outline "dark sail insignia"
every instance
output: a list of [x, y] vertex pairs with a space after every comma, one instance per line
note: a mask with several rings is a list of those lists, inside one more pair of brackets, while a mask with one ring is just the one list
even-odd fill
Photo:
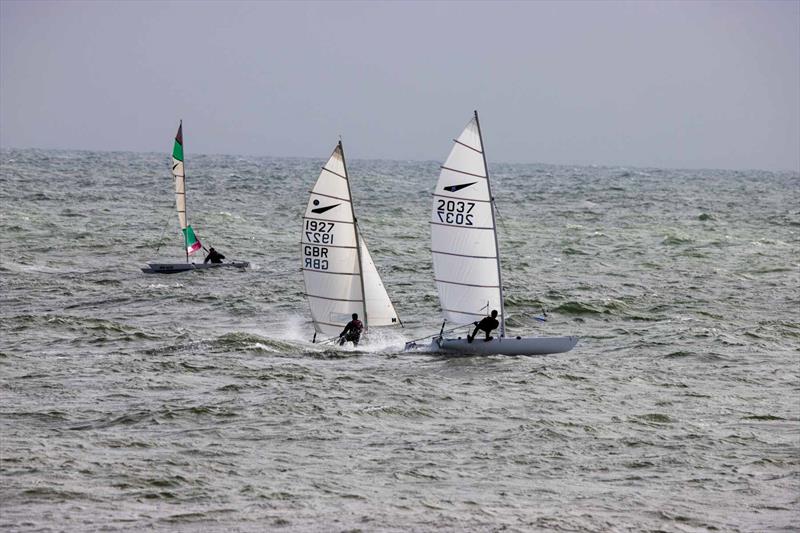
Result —
[[472, 182], [470, 183], [455, 185], [446, 186], [443, 188], [445, 191], [452, 192], [456, 192], [460, 190], [468, 187], [478, 182]]
[[[312, 209], [312, 213], [321, 214], [342, 204], [334, 204], [327, 206], [319, 207]], [[319, 204], [319, 200], [314, 200], [313, 204], [317, 205]]]

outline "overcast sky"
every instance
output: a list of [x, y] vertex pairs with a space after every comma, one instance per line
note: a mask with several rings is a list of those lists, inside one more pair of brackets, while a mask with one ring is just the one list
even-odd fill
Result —
[[169, 152], [178, 120], [183, 119], [187, 158], [194, 152], [326, 158], [341, 133], [349, 159], [442, 160], [474, 109], [479, 109], [489, 161], [699, 168], [753, 168], [800, 170], [800, 1], [718, 2], [195, 2], [1, 1], [0, 6], [0, 146]]

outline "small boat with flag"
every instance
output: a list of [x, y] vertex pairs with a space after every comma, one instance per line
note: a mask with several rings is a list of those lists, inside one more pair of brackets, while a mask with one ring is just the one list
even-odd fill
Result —
[[185, 248], [186, 258], [185, 263], [159, 263], [155, 262], [149, 263], [147, 267], [141, 269], [143, 273], [154, 274], [170, 274], [194, 270], [200, 270], [220, 268], [231, 268], [244, 269], [249, 267], [249, 263], [245, 261], [211, 262], [197, 263], [189, 261], [190, 256], [203, 249], [203, 245], [197, 237], [192, 227], [187, 221], [185, 175], [183, 148], [182, 123], [181, 120], [175, 139], [172, 157], [172, 173], [174, 181], [176, 197], [176, 206]]
[[[507, 336], [505, 325], [506, 318], [495, 216], [495, 201], [492, 193], [478, 116], [476, 110], [474, 116], [460, 134], [440, 172], [440, 176], [433, 195], [433, 206], [431, 214], [431, 247], [436, 285], [445, 322], [439, 334], [424, 339], [432, 339], [430, 344], [418, 345], [416, 340], [406, 343], [406, 350], [423, 349], [431, 351], [465, 354], [538, 355], [567, 352], [577, 344], [578, 338], [573, 336], [557, 337], [533, 337]], [[456, 330], [470, 327], [493, 310], [497, 310], [498, 334], [490, 340], [480, 338], [470, 339], [466, 333], [461, 337], [447, 336]], [[446, 323], [457, 326], [445, 331]]]
[[305, 293], [309, 303], [314, 329], [313, 342], [317, 342], [316, 335], [334, 336], [319, 342], [334, 342], [351, 319], [353, 314], [357, 314], [363, 324], [363, 334], [368, 338], [370, 328], [378, 326], [403, 326], [383, 284], [365, 242], [354, 211], [350, 185], [342, 144], [340, 140], [332, 154], [323, 167], [310, 195], [302, 224], [301, 249], [301, 268], [303, 273]]

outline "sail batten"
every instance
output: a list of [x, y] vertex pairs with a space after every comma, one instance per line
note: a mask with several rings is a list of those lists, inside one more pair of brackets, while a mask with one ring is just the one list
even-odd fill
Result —
[[340, 142], [322, 169], [310, 195], [303, 221], [303, 231], [300, 245], [303, 276], [315, 331], [329, 335], [338, 334], [350, 320], [353, 313], [358, 314], [366, 327], [398, 324], [397, 315], [385, 289], [356, 223], [343, 149]]
[[351, 276], [360, 275], [356, 272], [328, 272], [319, 270], [304, 268], [301, 270], [306, 271], [315, 272], [328, 274], [331, 275], [346, 275]]
[[486, 316], [486, 313], [482, 312], [473, 312], [464, 310], [448, 309], [442, 309], [445, 311], [458, 314], [472, 316], [482, 316], [480, 317]]
[[313, 193], [319, 196], [321, 196], [332, 199], [346, 201], [350, 201], [350, 200], [346, 198], [342, 198], [330, 195], [328, 195], [315, 191], [311, 190], [313, 191], [309, 191], [309, 193]]
[[362, 302], [362, 299], [354, 299], [334, 298], [328, 297], [312, 294], [305, 294], [306, 297], [310, 298], [314, 298], [333, 301], [344, 302]]
[[482, 150], [475, 148], [464, 143], [459, 141], [458, 139], [454, 139], [454, 142], [472, 150], [479, 153], [483, 153]]
[[444, 283], [456, 285], [467, 286], [471, 287], [492, 288], [499, 288], [499, 285], [490, 285], [474, 284], [456, 281], [449, 281], [437, 279], [433, 279], [437, 283]]
[[465, 170], [461, 170], [453, 168], [446, 166], [441, 166], [441, 169], [465, 175], [467, 175], [482, 179], [487, 179], [486, 175], [481, 175], [470, 172]]
[[342, 175], [335, 171], [324, 167], [322, 167], [322, 170], [330, 173], [337, 177], [341, 178], [342, 179], [347, 180], [348, 178], [343, 175]]
[[492, 202], [489, 200], [484, 200], [466, 197], [462, 197], [450, 195], [446, 196], [434, 193], [431, 195], [434, 197], [442, 197], [457, 200], [464, 200], [478, 202]]
[[303, 217], [303, 220], [311, 220], [327, 222], [334, 222], [342, 224], [353, 224], [353, 222], [349, 222], [340, 220], [336, 220], [323, 218], [311, 218]]
[[460, 254], [449, 252], [434, 250], [430, 250], [434, 254], [442, 254], [460, 257], [465, 257], [479, 259], [496, 259], [496, 256], [486, 256], [476, 255]]
[[[495, 228], [490, 226], [483, 227], [479, 227], [475, 226], [475, 227], [462, 228], [460, 229], [477, 230], [490, 230], [494, 232]], [[433, 222], [432, 220], [431, 224], [433, 225], [444, 226], [453, 227], [452, 224], [440, 222]]]

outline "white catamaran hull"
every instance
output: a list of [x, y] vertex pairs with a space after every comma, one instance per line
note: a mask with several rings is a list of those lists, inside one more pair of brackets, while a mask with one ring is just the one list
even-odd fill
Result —
[[245, 269], [250, 266], [249, 262], [243, 261], [233, 261], [224, 263], [203, 263], [199, 264], [191, 263], [149, 263], [147, 268], [141, 268], [142, 272], [150, 274], [171, 274], [195, 270], [201, 270], [226, 267], [229, 268]]
[[542, 355], [569, 352], [577, 343], [579, 337], [571, 336], [565, 337], [538, 337], [516, 338], [511, 337], [497, 338], [487, 341], [477, 337], [471, 344], [465, 339], [435, 338], [429, 347], [435, 351], [453, 353], [483, 355]]

